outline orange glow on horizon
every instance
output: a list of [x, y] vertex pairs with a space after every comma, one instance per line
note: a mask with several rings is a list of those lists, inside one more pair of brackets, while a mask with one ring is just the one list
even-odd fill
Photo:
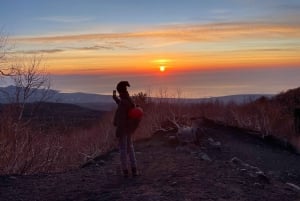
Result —
[[168, 66], [168, 72], [188, 71], [230, 68], [250, 68], [273, 67], [300, 67], [299, 54], [300, 56], [300, 50], [286, 51], [276, 51], [268, 50], [264, 51], [258, 50], [236, 51], [213, 51], [209, 52], [204, 50], [200, 52], [186, 52], [182, 53], [178, 52], [173, 52], [165, 53], [163, 58], [157, 54], [151, 53], [135, 53], [137, 52], [118, 54], [100, 54], [96, 52], [83, 52], [69, 51], [54, 53], [45, 56], [47, 69], [53, 74], [95, 74], [118, 73], [146, 73], [157, 72], [157, 68]]
[[[48, 58], [46, 63], [49, 71], [55, 74], [95, 74], [118, 73], [145, 73], [156, 72], [157, 66], [150, 63], [142, 59], [137, 60], [125, 59], [113, 59], [110, 61], [109, 59], [87, 58], [86, 59], [72, 58], [67, 59], [65, 58], [52, 60], [51, 58]], [[271, 58], [269, 57], [259, 55], [255, 55], [244, 57], [240, 57], [232, 55], [233, 59], [231, 57], [219, 56], [214, 57], [198, 58], [183, 57], [172, 64], [172, 68], [167, 69], [171, 72], [203, 70], [230, 68], [251, 68], [274, 67], [300, 67], [300, 62], [295, 58], [286, 58], [279, 55]], [[158, 64], [160, 72], [164, 72], [166, 69], [166, 65]]]

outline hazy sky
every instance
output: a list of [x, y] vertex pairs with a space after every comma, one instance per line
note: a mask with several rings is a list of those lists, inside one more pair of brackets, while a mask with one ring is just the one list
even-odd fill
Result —
[[[135, 86], [134, 90], [167, 88], [172, 92], [179, 88], [189, 96], [197, 97], [243, 93], [275, 93], [300, 85], [300, 0], [294, 0], [155, 0], [46, 0], [0, 0], [0, 27], [7, 34], [14, 45], [13, 54], [23, 54], [27, 55], [42, 54], [48, 70], [53, 74], [53, 81], [56, 88], [65, 91], [85, 91], [99, 93], [109, 93], [111, 85], [122, 79], [129, 79]], [[165, 66], [165, 72], [158, 72], [161, 66]]]

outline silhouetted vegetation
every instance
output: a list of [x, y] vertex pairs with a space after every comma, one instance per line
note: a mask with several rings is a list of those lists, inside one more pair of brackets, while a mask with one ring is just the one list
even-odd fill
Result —
[[[1, 125], [0, 132], [1, 150], [0, 164], [1, 174], [16, 173], [52, 172], [75, 168], [116, 147], [115, 129], [112, 123], [114, 111], [106, 112], [105, 113], [82, 108], [77, 106], [65, 104], [51, 103], [40, 103], [40, 109], [33, 115], [30, 114], [32, 104], [26, 105], [27, 110], [24, 110], [23, 121], [16, 124], [11, 115], [1, 115]], [[166, 123], [171, 119], [179, 125], [185, 125], [190, 126], [194, 119], [202, 117], [213, 120], [214, 122], [228, 126], [241, 128], [252, 131], [263, 138], [267, 138], [272, 136], [286, 143], [289, 143], [299, 147], [299, 138], [296, 134], [294, 124], [294, 116], [292, 110], [298, 103], [298, 99], [299, 89], [294, 89], [280, 94], [272, 98], [267, 98], [263, 97], [255, 101], [243, 104], [239, 104], [233, 103], [225, 104], [219, 101], [209, 102], [205, 102], [194, 104], [187, 104], [179, 99], [176, 101], [162, 98], [160, 101], [151, 101], [145, 93], [140, 93], [135, 96], [135, 100], [139, 101], [144, 110], [144, 116], [139, 127], [134, 136], [135, 140], [147, 138], [151, 137], [155, 132], [161, 129], [165, 129], [172, 125]], [[31, 123], [27, 123], [26, 119], [30, 119]], [[14, 114], [6, 112], [5, 114]]]

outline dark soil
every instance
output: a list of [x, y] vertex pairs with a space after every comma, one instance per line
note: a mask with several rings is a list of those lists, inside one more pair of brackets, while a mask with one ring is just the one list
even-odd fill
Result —
[[76, 201], [99, 201], [118, 200], [127, 201], [131, 200], [142, 201], [155, 201], [164, 200], [177, 201], [212, 200], [220, 201], [228, 200], [235, 201], [239, 200], [260, 201], [270, 200], [274, 201], [293, 200], [300, 200], [300, 191], [286, 183], [291, 183], [300, 186], [300, 156], [273, 144], [267, 143], [260, 139], [239, 130], [216, 126], [202, 135], [200, 145], [180, 145], [170, 144], [168, 140], [168, 134], [157, 134], [150, 139], [136, 143], [136, 152], [141, 175], [134, 178], [123, 178], [120, 173], [118, 152], [114, 151], [79, 169], [63, 173], [22, 176], [11, 175], [0, 177], [0, 200], [7, 201], [11, 200], [34, 201]]

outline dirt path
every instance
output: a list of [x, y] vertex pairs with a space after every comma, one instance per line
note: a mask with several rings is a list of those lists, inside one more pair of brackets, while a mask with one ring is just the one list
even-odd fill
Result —
[[136, 147], [137, 157], [142, 175], [136, 178], [125, 179], [120, 176], [119, 165], [119, 156], [117, 152], [112, 152], [86, 167], [64, 173], [27, 176], [0, 176], [0, 200], [7, 201], [11, 200], [34, 201], [75, 201], [99, 201], [118, 200], [127, 201], [132, 200], [155, 201], [164, 200], [169, 201], [215, 200], [220, 201], [229, 200], [233, 201], [242, 200], [254, 200], [258, 201], [273, 200], [300, 200], [300, 192], [285, 183], [289, 182], [300, 185], [300, 156], [296, 155], [272, 145], [267, 144], [258, 139], [235, 130], [219, 127], [210, 129], [202, 139], [200, 146], [176, 146], [168, 144], [167, 137], [158, 134], [148, 141], [137, 142]]

